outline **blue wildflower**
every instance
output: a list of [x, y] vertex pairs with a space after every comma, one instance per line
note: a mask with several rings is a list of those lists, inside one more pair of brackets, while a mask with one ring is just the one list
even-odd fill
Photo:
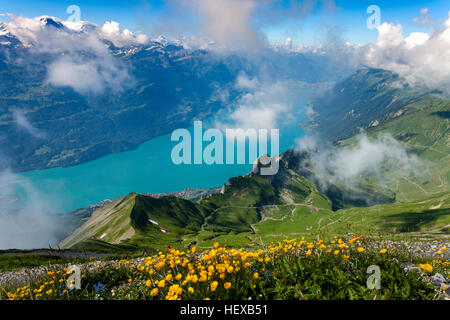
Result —
[[104, 284], [101, 283], [101, 282], [97, 282], [99, 283], [93, 285], [95, 291], [105, 292], [103, 291], [105, 291], [105, 287]]

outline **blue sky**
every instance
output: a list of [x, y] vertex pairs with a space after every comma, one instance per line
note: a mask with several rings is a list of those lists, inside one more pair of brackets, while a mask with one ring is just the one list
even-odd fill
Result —
[[[367, 29], [366, 21], [369, 16], [366, 12], [368, 5], [378, 5], [381, 10], [381, 18], [382, 22], [402, 23], [405, 33], [416, 31], [429, 31], [430, 29], [419, 26], [412, 21], [416, 17], [420, 17], [420, 9], [428, 7], [430, 17], [435, 20], [446, 20], [450, 7], [449, 0], [422, 1], [414, 0], [403, 1], [383, 0], [360, 0], [356, 1], [344, 0], [336, 0], [336, 9], [331, 12], [325, 12], [319, 8], [306, 17], [297, 20], [291, 19], [284, 22], [265, 24], [263, 30], [271, 41], [281, 41], [288, 37], [292, 38], [295, 44], [317, 45], [325, 42], [327, 37], [330, 33], [334, 36], [338, 35], [343, 41], [348, 41], [352, 43], [366, 43], [376, 41], [377, 31]], [[113, 20], [119, 22], [123, 28], [146, 31], [151, 28], [157, 17], [169, 9], [164, 0], [129, 0], [125, 1], [111, 0], [72, 0], [66, 1], [56, 0], [36, 1], [14, 0], [0, 0], [0, 12], [6, 12], [31, 17], [42, 15], [49, 15], [64, 19], [68, 17], [65, 9], [70, 5], [78, 5], [81, 9], [81, 18], [98, 24]]]

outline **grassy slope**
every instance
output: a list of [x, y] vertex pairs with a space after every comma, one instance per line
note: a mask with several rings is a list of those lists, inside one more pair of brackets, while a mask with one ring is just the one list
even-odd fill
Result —
[[[427, 167], [426, 171], [412, 179], [395, 172], [389, 173], [393, 183], [387, 187], [395, 193], [397, 202], [393, 205], [381, 205], [366, 209], [358, 208], [343, 210], [342, 213], [346, 215], [345, 222], [356, 230], [366, 231], [372, 230], [396, 233], [400, 232], [416, 236], [443, 236], [448, 238], [450, 234], [450, 211], [449, 192], [450, 170], [450, 141], [449, 124], [450, 104], [437, 98], [428, 96], [405, 107], [403, 116], [391, 120], [379, 126], [368, 130], [369, 137], [374, 138], [379, 135], [388, 133], [407, 147], [411, 153], [417, 154]], [[355, 143], [356, 137], [339, 142], [343, 146], [350, 146]], [[362, 228], [365, 224], [370, 227]]]
[[310, 124], [324, 137], [330, 140], [343, 139], [348, 138], [359, 133], [360, 128], [367, 128], [376, 123], [384, 124], [396, 116], [406, 106], [412, 103], [419, 101], [422, 97], [428, 95], [427, 91], [414, 89], [406, 87], [402, 89], [393, 83], [398, 84], [399, 77], [391, 72], [379, 69], [363, 68], [351, 76], [336, 84], [330, 92], [323, 96], [317, 98], [312, 102], [314, 109], [317, 113]]
[[136, 194], [133, 193], [127, 196], [117, 199], [94, 212], [89, 220], [79, 228], [70, 236], [61, 242], [60, 246], [63, 248], [68, 248], [73, 246], [81, 241], [89, 239], [94, 240], [100, 240], [108, 243], [117, 244], [133, 235], [135, 231], [131, 226], [131, 220], [130, 216], [135, 202]]
[[[259, 236], [263, 241], [278, 238], [287, 238], [299, 236], [328, 238], [333, 235], [339, 235], [351, 233], [373, 236], [381, 235], [392, 237], [418, 237], [422, 238], [437, 237], [450, 238], [450, 197], [449, 193], [450, 169], [450, 134], [449, 126], [450, 104], [434, 97], [427, 96], [403, 108], [403, 115], [390, 120], [381, 125], [368, 130], [368, 135], [373, 138], [380, 134], [390, 133], [396, 139], [402, 142], [426, 164], [427, 171], [413, 179], [402, 176], [395, 172], [390, 174], [393, 182], [386, 193], [396, 193], [396, 203], [372, 206], [368, 208], [362, 207], [348, 208], [334, 212], [322, 208], [318, 213], [313, 213], [301, 207], [296, 207], [295, 214], [291, 215], [286, 211], [283, 216], [282, 210], [275, 210], [277, 218], [261, 222], [254, 227], [259, 231], [253, 237], [255, 241]], [[354, 145], [356, 137], [339, 142], [344, 147]]]
[[[382, 236], [392, 238], [450, 238], [450, 197], [448, 193], [442, 193], [429, 198], [418, 200], [407, 203], [383, 204], [366, 208], [356, 207], [334, 212], [329, 209], [322, 208], [317, 212], [312, 212], [307, 205], [298, 205], [276, 206], [266, 209], [267, 215], [259, 222], [254, 224], [255, 232], [248, 232], [235, 235], [229, 234], [211, 234], [200, 233], [197, 237], [204, 247], [211, 246], [216, 240], [225, 245], [259, 247], [264, 243], [286, 239], [304, 237], [308, 239], [330, 239], [335, 235], [345, 235], [349, 233], [373, 237]], [[439, 205], [439, 209], [433, 209]]]
[[[435, 193], [449, 192], [450, 170], [450, 128], [449, 123], [450, 103], [446, 102], [430, 97], [426, 97], [417, 102], [407, 106], [405, 109], [405, 114], [378, 127], [368, 130], [368, 135], [373, 138], [381, 134], [389, 133], [397, 140], [401, 142], [413, 153], [417, 154], [423, 162], [427, 168], [425, 172], [417, 176], [414, 180], [407, 177], [398, 175], [398, 173], [390, 173], [395, 183], [390, 185], [390, 189], [395, 192], [397, 201], [405, 202], [421, 198], [432, 197]], [[355, 143], [356, 139], [355, 137], [339, 142], [343, 146], [350, 146]]]
[[[254, 174], [230, 179], [229, 184], [225, 189], [224, 193], [214, 194], [198, 202], [181, 199], [171, 196], [158, 199], [134, 194], [116, 200], [95, 212], [91, 218], [71, 236], [62, 242], [62, 247], [66, 248], [75, 246], [79, 248], [85, 246], [92, 250], [97, 245], [102, 249], [108, 248], [108, 244], [120, 244], [128, 248], [160, 248], [168, 246], [182, 246], [197, 243], [208, 243], [222, 237], [224, 242], [243, 243], [266, 233], [273, 233], [268, 225], [287, 222], [285, 226], [293, 230], [291, 219], [309, 212], [317, 215], [316, 208], [321, 208], [320, 212], [331, 212], [331, 201], [321, 194], [312, 182], [294, 172], [289, 166], [287, 159], [285, 159], [279, 175], [274, 178], [264, 177]], [[286, 158], [293, 155], [287, 153]]]

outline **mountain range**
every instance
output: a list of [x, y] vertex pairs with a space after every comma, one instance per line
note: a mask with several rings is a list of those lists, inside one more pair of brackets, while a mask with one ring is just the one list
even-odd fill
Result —
[[[301, 83], [317, 83], [334, 81], [352, 70], [344, 65], [336, 68], [326, 56], [280, 50], [272, 48], [257, 56], [232, 52], [219, 53], [210, 48], [194, 47], [189, 45], [188, 41], [168, 41], [162, 38], [141, 43], [138, 37], [123, 32], [115, 40], [101, 27], [87, 22], [71, 23], [43, 15], [20, 25], [0, 23], [0, 122], [0, 151], [8, 159], [7, 166], [16, 171], [23, 171], [76, 165], [113, 153], [129, 150], [150, 139], [189, 125], [195, 119], [202, 120], [233, 104], [244, 92], [235, 86], [236, 77], [243, 72], [251, 77], [260, 73], [260, 65], [265, 65], [264, 73], [271, 75], [273, 82], [278, 79], [295, 81]], [[93, 80], [85, 74], [93, 74]], [[97, 82], [95, 76], [104, 79]]]

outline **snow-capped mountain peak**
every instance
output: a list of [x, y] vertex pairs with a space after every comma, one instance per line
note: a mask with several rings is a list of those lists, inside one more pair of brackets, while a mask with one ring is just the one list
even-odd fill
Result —
[[5, 23], [1, 22], [0, 23], [0, 36], [7, 35], [9, 32]]
[[[29, 18], [21, 16], [17, 16], [10, 14], [5, 15], [12, 21], [0, 23], [0, 36], [5, 35], [16, 38], [23, 45], [28, 47], [47, 41], [49, 37], [57, 36], [59, 37], [64, 36], [64, 31], [69, 35], [84, 35], [88, 36], [93, 35], [98, 39], [104, 41], [108, 41], [116, 47], [120, 48], [135, 45], [143, 45], [148, 43], [148, 38], [143, 34], [136, 34], [127, 29], [120, 29], [120, 24], [116, 22], [108, 21], [102, 26], [97, 25], [86, 21], [68, 21], [59, 19], [55, 17], [45, 15], [33, 18]], [[58, 32], [57, 34], [51, 32]]]
[[46, 27], [53, 27], [59, 29], [63, 29], [66, 27], [57, 19], [53, 17], [47, 16], [41, 16], [39, 20], [41, 24]]

